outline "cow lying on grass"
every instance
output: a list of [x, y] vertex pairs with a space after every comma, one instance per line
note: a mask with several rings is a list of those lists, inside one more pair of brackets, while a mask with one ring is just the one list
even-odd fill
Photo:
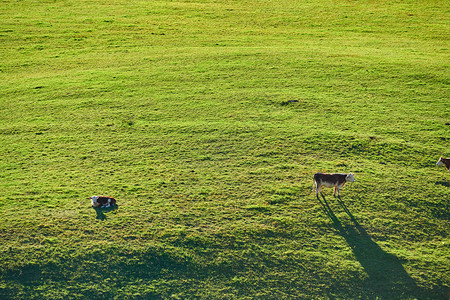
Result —
[[316, 193], [317, 198], [319, 198], [319, 191], [322, 195], [321, 188], [324, 187], [334, 187], [334, 195], [336, 198], [336, 191], [339, 198], [339, 193], [340, 189], [344, 186], [346, 182], [355, 182], [354, 177], [352, 173], [347, 174], [335, 173], [316, 173], [314, 176], [314, 184], [313, 189]]
[[449, 172], [450, 170], [450, 158], [446, 158], [440, 157], [439, 161], [435, 164], [438, 166], [445, 166]]
[[116, 199], [112, 197], [102, 196], [93, 196], [88, 198], [92, 201], [91, 202], [93, 207], [96, 208], [106, 208], [117, 205], [116, 204]]

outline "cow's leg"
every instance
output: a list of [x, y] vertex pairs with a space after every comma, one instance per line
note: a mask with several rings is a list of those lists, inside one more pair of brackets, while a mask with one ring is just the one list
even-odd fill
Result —
[[322, 190], [322, 188], [321, 184], [320, 186], [319, 184], [316, 190], [316, 195], [318, 199], [320, 199], [319, 196], [319, 191], [322, 196], [321, 188]]
[[338, 191], [338, 187], [336, 185], [334, 188], [334, 195], [333, 193], [334, 197], [336, 197], [336, 192]]

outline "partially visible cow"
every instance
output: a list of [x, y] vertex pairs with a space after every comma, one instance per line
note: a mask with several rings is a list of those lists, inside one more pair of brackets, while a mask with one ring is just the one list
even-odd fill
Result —
[[334, 195], [336, 198], [336, 191], [339, 198], [339, 193], [340, 189], [344, 186], [346, 182], [355, 182], [354, 175], [351, 173], [346, 174], [338, 173], [316, 173], [314, 176], [314, 184], [313, 189], [316, 193], [317, 198], [319, 198], [319, 191], [321, 194], [321, 187], [334, 187]]
[[102, 196], [93, 196], [88, 198], [92, 201], [91, 202], [93, 207], [96, 208], [107, 208], [116, 205], [116, 199], [112, 197]]
[[439, 161], [435, 164], [438, 166], [445, 166], [449, 172], [450, 170], [450, 158], [446, 158], [440, 157]]

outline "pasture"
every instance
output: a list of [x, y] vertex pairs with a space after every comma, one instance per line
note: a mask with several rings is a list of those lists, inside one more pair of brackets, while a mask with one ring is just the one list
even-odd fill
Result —
[[[450, 172], [435, 165], [440, 156], [450, 157], [449, 58], [450, 7], [446, 1], [332, 1], [176, 0], [172, 1], [116, 0], [2, 0], [0, 12], [0, 299], [448, 299], [450, 282], [449, 219]], [[334, 198], [331, 189], [324, 189], [324, 198], [317, 199], [312, 190], [314, 172], [353, 172], [356, 180], [340, 190], [341, 199]], [[119, 207], [115, 210], [92, 209], [88, 197], [99, 194], [116, 197]]]

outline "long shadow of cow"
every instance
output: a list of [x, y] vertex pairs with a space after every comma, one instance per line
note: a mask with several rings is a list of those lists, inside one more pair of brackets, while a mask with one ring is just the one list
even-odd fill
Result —
[[400, 261], [396, 256], [386, 252], [379, 247], [372, 239], [366, 231], [357, 221], [340, 198], [336, 198], [341, 206], [348, 215], [352, 221], [353, 225], [344, 225], [337, 217], [328, 204], [324, 196], [322, 195], [323, 201], [318, 197], [319, 202], [321, 203], [326, 214], [332, 220], [335, 227], [351, 248], [355, 256], [369, 277], [367, 283], [368, 298], [395, 299], [423, 299], [428, 298], [423, 291], [408, 274], [405, 270]]

